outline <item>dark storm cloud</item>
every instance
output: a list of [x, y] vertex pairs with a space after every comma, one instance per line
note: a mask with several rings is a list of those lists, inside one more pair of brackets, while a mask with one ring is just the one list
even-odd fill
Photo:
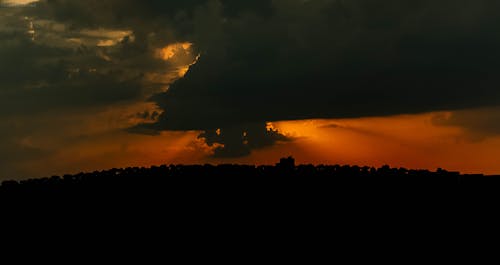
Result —
[[239, 124], [235, 126], [214, 130], [209, 130], [199, 135], [199, 138], [205, 139], [206, 142], [209, 146], [214, 147], [214, 157], [224, 158], [229, 157], [240, 157], [249, 155], [253, 149], [258, 149], [271, 146], [278, 142], [283, 142], [290, 141], [291, 139], [281, 134], [277, 131], [273, 129], [267, 128], [265, 123], [261, 124], [257, 123], [255, 124]]
[[497, 32], [500, 26], [493, 11], [499, 4], [489, 1], [438, 1], [421, 1], [417, 4], [410, 4], [406, 1], [276, 1], [276, 14], [269, 18], [258, 18], [250, 15], [234, 18], [220, 25], [220, 41], [216, 40], [184, 79], [180, 80], [166, 93], [155, 98], [166, 111], [162, 119], [167, 129], [200, 129], [216, 124], [223, 126], [241, 122], [266, 121], [311, 118], [353, 117], [418, 112], [496, 104], [499, 98], [497, 70], [499, 66], [500, 36]]
[[[14, 38], [0, 44], [0, 56], [2, 60], [0, 64], [0, 77], [1, 83], [0, 92], [2, 96], [0, 109], [2, 115], [40, 112], [50, 110], [86, 107], [93, 107], [140, 97], [141, 87], [139, 77], [129, 76], [124, 81], [120, 72], [93, 72], [94, 67], [98, 67], [100, 59], [96, 55], [90, 56], [94, 62], [83, 62], [83, 56], [79, 56], [77, 51], [69, 49], [45, 46], [36, 44], [25, 38]], [[10, 35], [0, 34], [0, 38], [8, 39]]]
[[[28, 1], [0, 1], [0, 177], [23, 175], [26, 163], [49, 157], [75, 143], [75, 135], [91, 138], [106, 131], [118, 130], [134, 124], [132, 120], [141, 120], [126, 111], [142, 110], [136, 107], [154, 92], [163, 88], [169, 83], [162, 80], [149, 80], [147, 74], [170, 75], [178, 71], [178, 65], [155, 58], [154, 50], [176, 41], [170, 35], [155, 31], [159, 26], [153, 28], [142, 38], [134, 32], [134, 21], [100, 23], [98, 17], [104, 18], [108, 15], [98, 6], [87, 6], [98, 2], [72, 1], [76, 9], [72, 11], [73, 18], [62, 18], [58, 16], [69, 10], [50, 10], [49, 6], [55, 7], [64, 1], [41, 1], [28, 5], [20, 5]], [[92, 23], [77, 25], [87, 14], [81, 12], [92, 10]], [[144, 22], [150, 18], [144, 13]], [[106, 113], [114, 110], [115, 116]], [[155, 25], [154, 21], [146, 24]]]
[[59, 21], [65, 23], [74, 29], [107, 27], [122, 28], [133, 28], [138, 35], [165, 30], [170, 27], [170, 31], [190, 35], [196, 22], [194, 17], [203, 13], [212, 5], [222, 5], [222, 9], [223, 15], [232, 17], [240, 15], [241, 13], [252, 12], [264, 15], [270, 13], [272, 9], [271, 1], [265, 0], [244, 1], [222, 0], [218, 1], [208, 0], [149, 0], [145, 1], [133, 0], [90, 0], [84, 1], [62, 0], [42, 0], [37, 3], [35, 8], [29, 9], [29, 14], [39, 18], [44, 18]]
[[[102, 4], [108, 1], [38, 1], [36, 5], [20, 6], [6, 6], [0, 9], [0, 116], [31, 114], [50, 111], [62, 111], [70, 109], [82, 109], [113, 105], [117, 103], [137, 101], [165, 84], [161, 82], [145, 82], [145, 74], [150, 73], [168, 74], [169, 71], [176, 71], [176, 66], [153, 57], [154, 50], [169, 43], [164, 37], [154, 37], [154, 28], [147, 38], [137, 39], [133, 30], [134, 20], [124, 20], [122, 24], [117, 20], [108, 19], [113, 13]], [[147, 22], [149, 17], [143, 14]]]
[[[233, 128], [241, 124], [257, 124], [269, 121], [320, 118], [338, 118], [386, 115], [498, 105], [500, 98], [498, 70], [500, 66], [500, 21], [495, 11], [500, 7], [499, 1], [395, 1], [341, 0], [279, 1], [267, 1], [272, 7], [264, 16], [258, 8], [230, 16], [224, 13], [224, 2], [193, 14], [193, 37], [202, 52], [201, 58], [183, 79], [177, 81], [168, 91], [153, 98], [165, 111], [157, 124], [146, 126], [155, 130], [214, 130], [218, 128]], [[219, 139], [219, 143], [232, 142], [231, 139]], [[242, 132], [235, 132], [235, 138]]]
[[[358, 117], [422, 112], [498, 105], [500, 96], [498, 71], [500, 67], [500, 22], [496, 11], [500, 6], [499, 1], [485, 0], [399, 1], [393, 0], [293, 0], [217, 1], [213, 0], [165, 1], [106, 0], [102, 1], [43, 0], [24, 11], [35, 19], [57, 21], [76, 33], [86, 29], [104, 28], [133, 31], [135, 41], [122, 49], [115, 50], [114, 58], [126, 58], [113, 66], [100, 66], [106, 69], [115, 69], [104, 76], [108, 81], [86, 76], [71, 85], [57, 81], [52, 89], [60, 94], [64, 87], [93, 87], [77, 99], [85, 99], [87, 95], [100, 95], [94, 88], [104, 89], [103, 103], [121, 99], [119, 87], [124, 87], [123, 98], [130, 98], [137, 94], [136, 76], [140, 76], [143, 67], [148, 70], [157, 69], [157, 62], [146, 56], [153, 48], [177, 41], [193, 42], [202, 56], [184, 78], [179, 80], [167, 91], [151, 98], [164, 110], [156, 124], [140, 126], [137, 131], [188, 130], [202, 130], [208, 144], [224, 144], [228, 153], [239, 155], [249, 152], [241, 147], [243, 130], [256, 129], [260, 136], [248, 140], [247, 146], [260, 147], [285, 138], [265, 129], [265, 121], [323, 118]], [[79, 68], [82, 58], [60, 62], [43, 60], [26, 65], [38, 65], [43, 61], [48, 73], [33, 71], [28, 72], [58, 79], [57, 69], [69, 61]], [[222, 136], [213, 134], [219, 127], [228, 132]], [[113, 72], [121, 68], [125, 69], [120, 76]], [[109, 51], [99, 51], [109, 55]]]
[[[209, 1], [204, 0], [178, 1], [162, 1], [108, 0], [104, 1], [42, 0], [26, 6], [9, 5], [20, 1], [1, 2], [0, 19], [0, 74], [1, 114], [6, 115], [72, 108], [83, 108], [114, 104], [118, 102], [135, 100], [169, 84], [162, 81], [144, 80], [146, 74], [168, 75], [170, 71], [177, 71], [177, 65], [154, 58], [154, 50], [177, 41], [188, 41], [193, 38], [194, 11], [203, 13], [203, 9]], [[120, 43], [106, 47], [99, 46], [102, 41], [110, 41], [120, 41]], [[229, 12], [233, 15], [247, 8], [241, 7]], [[192, 59], [184, 58], [184, 64], [191, 63]], [[122, 33], [122, 39], [115, 36]]]
[[[247, 14], [260, 18], [270, 17], [273, 13], [274, 8], [271, 1], [213, 1], [209, 0], [187, 1], [116, 1], [112, 0], [104, 1], [68, 1], [60, 0], [54, 1], [42, 0], [33, 8], [29, 9], [29, 14], [38, 19], [50, 19], [64, 24], [74, 31], [104, 27], [118, 29], [132, 29], [134, 37], [133, 49], [128, 48], [126, 56], [135, 51], [140, 54], [141, 50], [150, 51], [152, 46], [157, 47], [167, 42], [184, 41], [194, 42], [199, 50], [203, 52], [216, 52], [222, 32], [217, 32], [220, 23], [227, 19], [234, 19]], [[200, 137], [206, 140], [208, 145], [212, 146], [217, 143], [223, 144], [225, 146], [215, 148], [215, 155], [220, 157], [233, 156], [240, 156], [249, 153], [251, 149], [269, 146], [280, 140], [287, 140], [285, 136], [271, 130], [267, 130], [264, 120], [256, 123], [237, 124], [224, 128], [224, 134], [213, 137], [209, 129], [218, 125], [214, 123], [209, 126], [198, 127], [198, 130], [207, 130]], [[152, 134], [160, 130], [140, 127], [131, 129], [128, 131]], [[240, 140], [243, 130], [247, 131], [246, 139]], [[144, 67], [150, 67], [151, 62], [146, 62]], [[108, 85], [104, 87], [114, 87]], [[137, 61], [133, 61], [137, 65]]]

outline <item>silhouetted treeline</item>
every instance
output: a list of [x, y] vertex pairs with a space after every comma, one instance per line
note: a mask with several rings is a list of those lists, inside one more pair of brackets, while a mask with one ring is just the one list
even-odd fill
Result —
[[[338, 244], [354, 251], [353, 257], [359, 254], [358, 242], [371, 246], [388, 246], [380, 239], [387, 239], [391, 231], [401, 238], [413, 239], [423, 231], [433, 230], [457, 232], [453, 225], [461, 216], [439, 221], [439, 217], [476, 208], [476, 204], [471, 204], [468, 196], [462, 200], [445, 191], [471, 185], [498, 182], [498, 178], [489, 178], [482, 176], [468, 176], [442, 170], [435, 171], [348, 166], [304, 165], [295, 166], [293, 159], [284, 159], [276, 166], [221, 165], [217, 166], [207, 165], [188, 166], [176, 165], [142, 168], [113, 169], [104, 171], [21, 181], [6, 181], [1, 185], [0, 200], [3, 220], [26, 214], [27, 227], [49, 233], [44, 238], [52, 238], [55, 230], [77, 239], [88, 237], [87, 227], [97, 244], [107, 244], [103, 249], [130, 241], [131, 235], [146, 235], [159, 239], [153, 241], [149, 239], [133, 240], [137, 244], [142, 245], [152, 241], [163, 249], [156, 253], [168, 253], [167, 258], [171, 259], [170, 252], [189, 257], [197, 250], [196, 256], [205, 260], [215, 254], [234, 258], [226, 253], [235, 253], [243, 258], [252, 257], [263, 248], [273, 253], [282, 247], [296, 260], [289, 247], [301, 253], [308, 247], [329, 254]], [[444, 191], [445, 196], [429, 196], [429, 187], [435, 187], [440, 194]], [[407, 244], [395, 237], [395, 244], [408, 248]], [[112, 240], [100, 240], [102, 235], [111, 236]], [[68, 241], [60, 241], [74, 248]], [[237, 254], [249, 250], [253, 253]], [[14, 230], [7, 226], [3, 230]], [[69, 228], [55, 228], [64, 225]]]
[[486, 184], [500, 184], [500, 177], [490, 177], [482, 175], [465, 175], [440, 169], [434, 172], [427, 170], [411, 170], [403, 168], [392, 168], [385, 166], [378, 168], [369, 167], [330, 165], [296, 165], [292, 157], [281, 159], [280, 163], [273, 166], [234, 165], [170, 165], [154, 166], [150, 168], [137, 167], [76, 174], [18, 181], [4, 181], [0, 188], [0, 194], [29, 194], [44, 193], [57, 194], [61, 193], [73, 194], [80, 191], [109, 193], [118, 192], [126, 192], [132, 195], [136, 194], [152, 192], [178, 193], [182, 191], [196, 191], [209, 194], [216, 191], [235, 192], [268, 189], [300, 189], [296, 192], [312, 192], [307, 189], [340, 190], [345, 187], [352, 188], [391, 189], [426, 187], [467, 187]]

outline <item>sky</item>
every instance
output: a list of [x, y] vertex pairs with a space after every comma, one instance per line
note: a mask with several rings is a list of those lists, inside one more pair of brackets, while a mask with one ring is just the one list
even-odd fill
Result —
[[86, 0], [0, 0], [0, 179], [26, 178], [130, 166], [146, 166], [163, 164], [228, 163], [273, 164], [282, 157], [292, 155], [301, 163], [349, 164], [434, 169], [439, 167], [466, 173], [500, 174], [500, 49], [500, 19], [495, 11], [500, 7], [500, 2], [489, 0], [443, 0], [439, 1], [379, 0], [263, 0], [241, 1], [219, 0]]

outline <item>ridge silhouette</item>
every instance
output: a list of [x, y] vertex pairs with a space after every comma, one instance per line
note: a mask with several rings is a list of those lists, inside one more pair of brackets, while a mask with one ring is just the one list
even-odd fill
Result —
[[167, 193], [197, 192], [197, 194], [209, 195], [215, 192], [248, 192], [265, 189], [279, 191], [288, 188], [309, 192], [313, 189], [325, 191], [348, 187], [353, 188], [386, 189], [430, 187], [469, 187], [488, 184], [500, 184], [500, 177], [480, 175], [466, 175], [441, 169], [436, 171], [422, 170], [414, 170], [403, 168], [392, 168], [388, 165], [379, 168], [344, 165], [295, 165], [294, 157], [282, 158], [275, 166], [264, 166], [227, 164], [217, 165], [171, 165], [153, 166], [149, 168], [142, 167], [116, 168], [108, 170], [52, 177], [17, 181], [13, 180], [4, 181], [0, 187], [0, 196], [19, 195], [25, 195], [34, 196], [38, 194], [63, 195], [69, 195], [87, 192], [107, 194], [124, 192], [132, 194]]

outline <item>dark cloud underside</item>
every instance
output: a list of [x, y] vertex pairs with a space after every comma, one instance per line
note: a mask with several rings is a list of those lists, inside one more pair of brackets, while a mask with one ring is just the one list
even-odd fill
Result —
[[[201, 56], [185, 77], [171, 85], [169, 90], [150, 97], [164, 112], [157, 117], [158, 123], [138, 126], [131, 131], [200, 130], [206, 132], [200, 136], [210, 145], [216, 146], [216, 156], [241, 156], [253, 149], [271, 145], [287, 138], [265, 127], [267, 121], [325, 118], [359, 117], [495, 106], [499, 104], [500, 32], [499, 2], [491, 0], [443, 0], [439, 1], [369, 0], [299, 0], [217, 1], [213, 0], [169, 1], [107, 0], [103, 1], [41, 0], [34, 6], [20, 9], [30, 18], [62, 24], [66, 27], [66, 38], [76, 38], [70, 34], [105, 28], [133, 32], [112, 48], [93, 47], [83, 59], [73, 48], [33, 45], [29, 40], [0, 43], [2, 88], [0, 92], [12, 99], [3, 112], [20, 112], [19, 104], [24, 103], [27, 111], [113, 103], [140, 98], [144, 93], [144, 83], [140, 81], [146, 72], [158, 72], [165, 65], [150, 57], [154, 49], [173, 42], [192, 42]], [[2, 39], [12, 39], [6, 35], [17, 31], [2, 30]], [[23, 73], [12, 71], [11, 63], [24, 69]], [[26, 92], [19, 92], [19, 82]], [[242, 133], [248, 134], [247, 139], [242, 139]], [[78, 74], [67, 77], [77, 69]], [[93, 67], [101, 70], [91, 73]], [[219, 128], [225, 133], [217, 134]]]
[[203, 52], [201, 58], [185, 77], [174, 84], [168, 92], [155, 96], [154, 100], [165, 110], [158, 123], [151, 127], [157, 130], [212, 130], [222, 127], [232, 128], [241, 124], [257, 124], [267, 121], [324, 118], [360, 117], [459, 109], [498, 105], [500, 98], [498, 71], [500, 67], [500, 20], [495, 12], [500, 6], [497, 1], [317, 1], [272, 1], [272, 14], [262, 15], [257, 12], [247, 12], [235, 17], [225, 16], [217, 7], [194, 19], [206, 22], [194, 28], [194, 35]]
[[217, 36], [210, 36], [205, 53], [184, 79], [175, 83], [169, 91], [154, 98], [166, 111], [162, 119], [160, 129], [196, 129], [213, 128], [246, 122], [317, 118], [334, 118], [397, 114], [498, 104], [500, 93], [497, 87], [500, 50], [499, 23], [494, 11], [499, 4], [492, 1], [421, 1], [414, 3], [398, 1], [275, 1], [275, 14], [270, 17], [259, 17], [249, 14], [224, 20], [218, 25]]

